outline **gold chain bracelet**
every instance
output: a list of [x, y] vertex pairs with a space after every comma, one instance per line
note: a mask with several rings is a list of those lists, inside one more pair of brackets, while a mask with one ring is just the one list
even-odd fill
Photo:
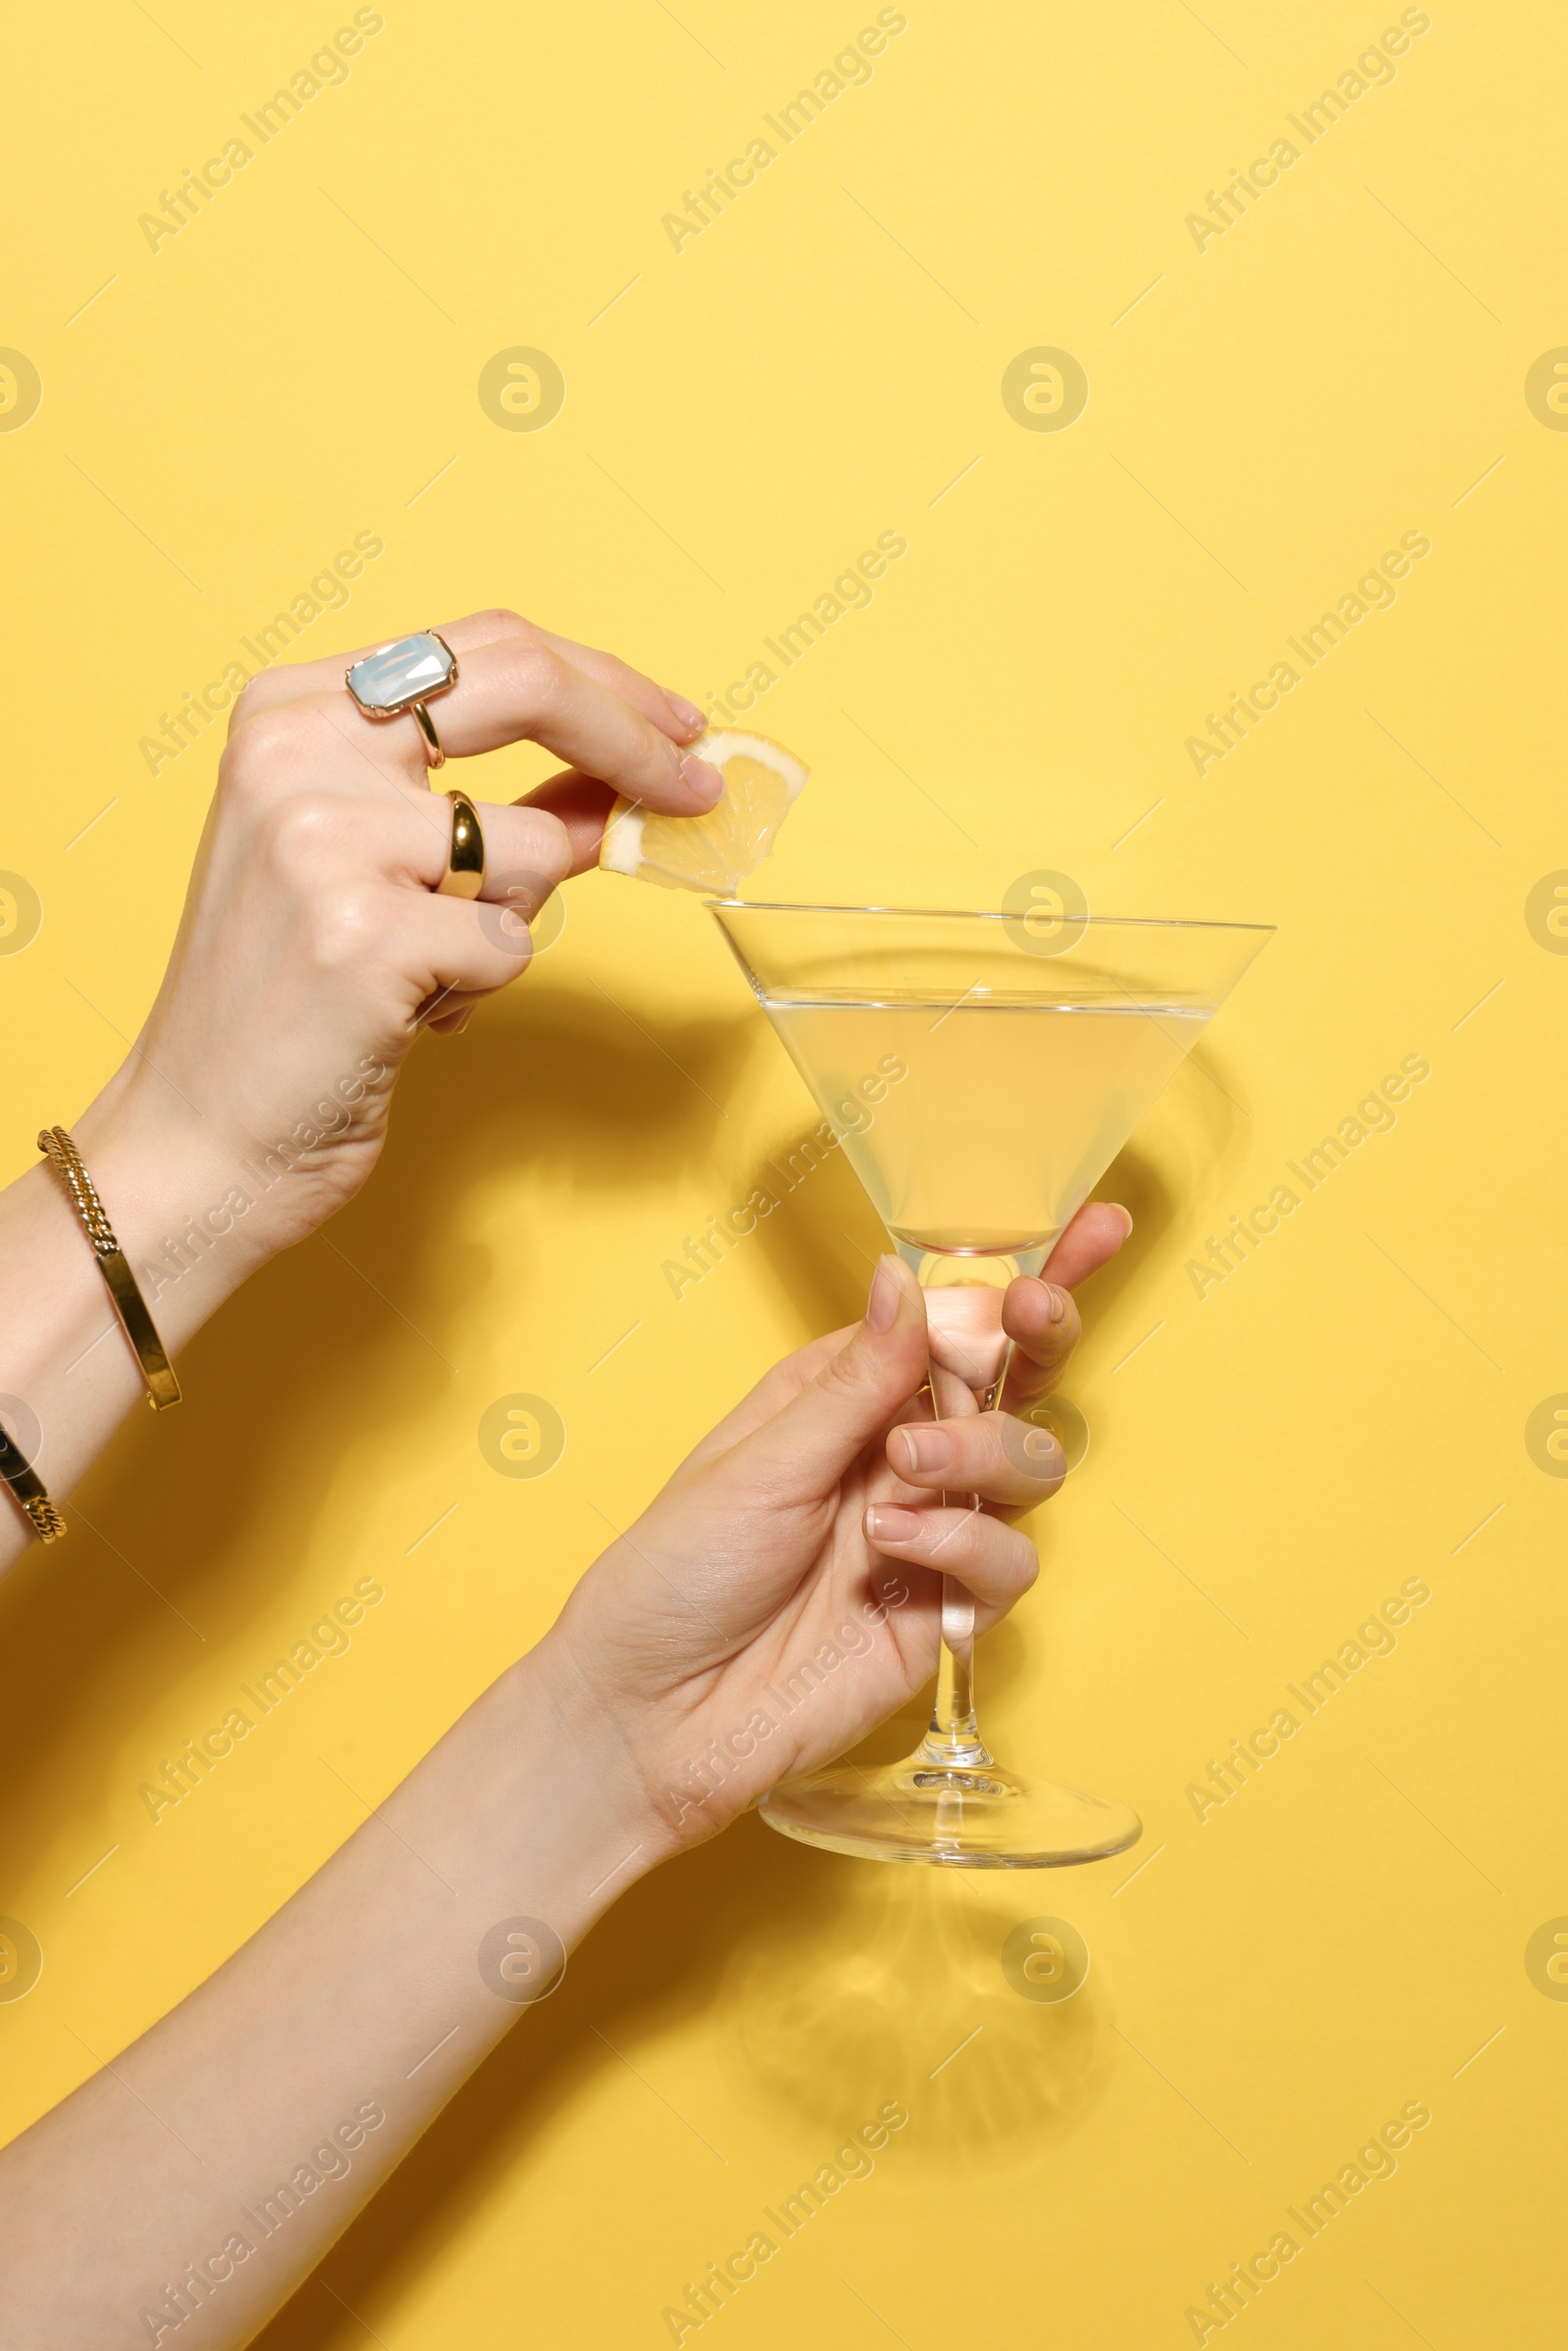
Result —
[[66, 1522], [48, 1494], [40, 1478], [18, 1445], [0, 1424], [0, 1478], [6, 1483], [41, 1540], [47, 1543], [63, 1538], [68, 1531]]
[[36, 1142], [60, 1174], [93, 1248], [113, 1304], [142, 1371], [151, 1407], [160, 1410], [180, 1400], [179, 1386], [136, 1280], [116, 1237], [91, 1179], [68, 1131], [59, 1126], [41, 1131]]

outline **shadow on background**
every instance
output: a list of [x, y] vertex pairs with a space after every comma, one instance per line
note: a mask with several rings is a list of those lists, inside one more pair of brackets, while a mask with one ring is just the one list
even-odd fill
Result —
[[[5, 1635], [0, 1698], [10, 1728], [6, 1848], [20, 1879], [49, 1829], [40, 1793], [70, 1783], [65, 1756], [93, 1757], [91, 1678], [160, 1601], [207, 1632], [231, 1608], [233, 1553], [270, 1532], [286, 1558], [298, 1494], [390, 1414], [417, 1435], [454, 1376], [441, 1346], [448, 1324], [490, 1276], [485, 1248], [449, 1241], [469, 1193], [526, 1166], [604, 1200], [607, 1229], [651, 1159], [669, 1169], [706, 1161], [721, 1102], [760, 1036], [753, 1015], [666, 1025], [641, 1010], [635, 1024], [606, 998], [542, 989], [499, 1004], [464, 1039], [421, 1044], [400, 1084], [390, 1139], [372, 1186], [323, 1233], [264, 1270], [187, 1350], [185, 1405], [157, 1429], [137, 1418], [79, 1496], [100, 1543], [79, 1522], [65, 1554], [32, 1553], [0, 1592]], [[1072, 1898], [1036, 1878], [864, 1867], [789, 1843], [752, 1818], [633, 1888], [578, 1953], [558, 1995], [522, 2023], [458, 2095], [330, 2256], [335, 2295], [313, 2278], [257, 2341], [269, 2351], [308, 2351], [340, 2333], [344, 2308], [392, 2293], [472, 2211], [475, 2189], [525, 2155], [591, 2081], [640, 2038], [725, 2017], [722, 2065], [747, 2105], [762, 2098], [832, 2140], [898, 2096], [912, 2116], [907, 2145], [919, 2168], [1025, 2161], [1077, 2125], [1110, 2071], [1110, 2003], [1100, 1976], [1059, 2005], [1019, 1997], [1000, 1963], [1008, 1930]], [[758, 1226], [758, 1251], [808, 1336], [856, 1319], [883, 1234], [848, 1165], [833, 1152]], [[1151, 1157], [1127, 1149], [1095, 1190], [1133, 1211], [1131, 1243], [1093, 1285], [1092, 1322], [1136, 1286], [1173, 1222], [1174, 1194]], [[1216, 1081], [1192, 1088], [1193, 1159], [1223, 1157], [1239, 1112]], [[984, 1643], [982, 1691], [1004, 1690], [1026, 1665], [1024, 1639], [1009, 1624]], [[912, 1747], [929, 1711], [923, 1698], [884, 1725], [860, 1752], [890, 1758]], [[278, 1460], [289, 1461], [289, 1494], [278, 1494]]]
[[665, 1024], [640, 1006], [636, 1024], [600, 993], [543, 989], [498, 1000], [463, 1038], [421, 1040], [399, 1082], [388, 1141], [370, 1185], [323, 1230], [262, 1269], [181, 1355], [184, 1401], [170, 1415], [135, 1413], [70, 1504], [71, 1541], [47, 1551], [35, 1546], [0, 1588], [0, 1697], [11, 1759], [0, 1813], [7, 1879], [24, 1883], [63, 1807], [95, 1809], [116, 1773], [104, 1752], [95, 1685], [167, 1608], [170, 1635], [198, 1655], [200, 1637], [220, 1635], [248, 1605], [238, 1562], [274, 1554], [281, 1575], [298, 1546], [301, 1519], [368, 1433], [402, 1427], [415, 1447], [455, 1382], [447, 1333], [491, 1275], [491, 1254], [480, 1243], [456, 1241], [469, 1195], [528, 1168], [602, 1203], [607, 1235], [651, 1162], [672, 1170], [705, 1163], [722, 1102], [759, 1038], [753, 1015]]
[[[257, 2339], [257, 2351], [317, 2351], [341, 2335], [344, 2310], [384, 2306], [470, 2218], [482, 2190], [527, 2154], [596, 2075], [624, 2071], [623, 2051], [701, 2020], [727, 2035], [720, 2054], [743, 2106], [780, 2109], [817, 2132], [805, 2157], [779, 2155], [779, 2176], [757, 2181], [758, 2203], [785, 2195], [888, 2098], [902, 2099], [911, 2119], [899, 2143], [899, 2170], [936, 2179], [955, 2162], [1020, 2164], [1064, 2134], [1090, 2110], [1109, 2074], [1113, 2038], [1106, 1988], [1094, 1972], [1073, 1998], [1052, 2006], [1018, 1996], [1002, 1973], [1001, 1946], [1010, 1927], [1061, 1902], [1054, 1888], [1009, 1880], [996, 1889], [931, 1870], [871, 1867], [792, 1844], [748, 1814], [719, 1839], [678, 1859], [633, 1888], [573, 1957], [562, 1989], [516, 2029], [456, 2097], [330, 2255], [331, 2293], [313, 2278]], [[726, 2160], [731, 2155], [708, 2113], [666, 2117], [672, 2132], [694, 2131]]]
[[[768, 1872], [777, 1891], [772, 1911], [746, 1925], [731, 1953], [721, 2013], [739, 2018], [739, 2034], [724, 2053], [739, 2098], [754, 2102], [759, 2083], [829, 2143], [893, 2096], [907, 2105], [913, 2125], [900, 2168], [941, 2171], [956, 2159], [967, 2171], [1003, 2163], [1013, 2172], [1073, 2128], [1093, 2103], [1113, 2060], [1104, 1984], [1094, 1973], [1072, 1996], [1054, 2004], [1025, 1996], [1003, 1969], [1003, 1945], [1019, 1923], [1059, 1911], [1072, 1897], [1039, 1873], [954, 1872], [845, 1861], [792, 1845]], [[810, 1896], [826, 1864], [833, 1909]]]

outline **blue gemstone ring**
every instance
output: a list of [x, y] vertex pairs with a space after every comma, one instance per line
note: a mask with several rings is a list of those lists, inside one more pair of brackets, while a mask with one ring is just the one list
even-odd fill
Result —
[[433, 631], [417, 632], [386, 644], [353, 664], [346, 672], [346, 686], [362, 712], [372, 719], [388, 719], [407, 713], [414, 717], [422, 737], [428, 769], [437, 769], [445, 763], [445, 754], [426, 706], [429, 700], [450, 690], [458, 680], [459, 664], [450, 647]]

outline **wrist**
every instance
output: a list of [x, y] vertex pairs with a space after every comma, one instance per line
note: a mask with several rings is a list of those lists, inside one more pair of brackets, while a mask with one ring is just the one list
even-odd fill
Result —
[[593, 1856], [592, 1881], [605, 1872], [614, 1872], [596, 1912], [689, 1842], [662, 1812], [647, 1771], [653, 1730], [635, 1701], [609, 1698], [581, 1669], [559, 1622], [498, 1683], [530, 1755], [529, 1771], [543, 1774], [563, 1828]]
[[261, 1217], [249, 1220], [257, 1185], [244, 1186], [240, 1154], [171, 1092], [161, 1105], [122, 1073], [82, 1114], [70, 1130], [166, 1346], [179, 1347], [276, 1249]]
[[483, 1954], [502, 1928], [534, 1934], [540, 1951], [570, 1952], [608, 1908], [669, 1850], [656, 1824], [645, 1821], [618, 1758], [558, 1667], [558, 1654], [543, 1643], [498, 1677], [379, 1808], [378, 1821], [401, 1840], [402, 1854], [381, 1851], [376, 1867], [412, 1868], [406, 1897], [432, 1904], [422, 1969], [440, 1968], [453, 1995], [464, 1985], [485, 2010], [480, 1979], [507, 2000]]

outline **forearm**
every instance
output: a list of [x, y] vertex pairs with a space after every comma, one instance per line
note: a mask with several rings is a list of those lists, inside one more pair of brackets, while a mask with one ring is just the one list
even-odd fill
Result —
[[[269, 1198], [241, 1149], [154, 1081], [137, 1084], [126, 1069], [77, 1117], [62, 1104], [48, 1107], [48, 1119], [66, 1119], [169, 1356], [173, 1360], [205, 1320], [289, 1237], [285, 1179], [274, 1180]], [[0, 1193], [0, 1396], [10, 1399], [6, 1422], [57, 1503], [61, 1503], [147, 1393], [139, 1364], [115, 1311], [94, 1249], [56, 1170], [42, 1157]], [[35, 1539], [27, 1519], [10, 1494], [0, 1490], [0, 1575]]]
[[[70, 1124], [132, 1268], [165, 1262], [146, 1302], [171, 1356], [258, 1264], [318, 1226], [359, 1190], [378, 1155], [396, 1075], [418, 1032], [516, 980], [529, 959], [527, 928], [558, 882], [595, 862], [606, 816], [617, 796], [663, 814], [691, 815], [716, 805], [726, 780], [686, 749], [706, 728], [702, 710], [608, 655], [493, 609], [443, 625], [441, 641], [458, 661], [442, 699], [441, 740], [455, 757], [537, 739], [566, 763], [525, 806], [479, 802], [488, 880], [476, 908], [445, 896], [453, 811], [430, 784], [425, 741], [412, 717], [380, 717], [344, 691], [345, 668], [371, 651], [267, 668], [240, 694], [170, 966], [129, 1058], [92, 1107], [38, 1103], [37, 1122]], [[84, 1238], [37, 1169], [0, 1195], [0, 1396], [20, 1401], [18, 1434], [53, 1499], [68, 1494], [143, 1392]], [[35, 1538], [19, 1505], [0, 1492], [0, 1574]]]
[[[55, 1171], [42, 1157], [0, 1194], [0, 1392], [13, 1401], [5, 1416], [14, 1438], [60, 1503], [145, 1393], [140, 1368], [114, 1310], [93, 1248]], [[161, 1243], [185, 1189], [171, 1151], [163, 1183], [122, 1143], [116, 1120], [94, 1106], [73, 1130], [122, 1249], [146, 1295], [145, 1264], [162, 1253]], [[190, 1276], [147, 1302], [171, 1357], [227, 1293], [227, 1284], [205, 1260]], [[27, 1519], [9, 1494], [0, 1489], [0, 1573], [35, 1539]]]
[[527, 2003], [537, 1938], [515, 1921], [541, 1921], [568, 1949], [617, 1894], [663, 1854], [624, 1773], [620, 1744], [567, 1696], [548, 1642], [496, 1684], [323, 1869], [204, 1986], [0, 2155], [6, 2248], [0, 2259], [0, 2345], [7, 2351], [107, 2351], [159, 2341], [215, 2350], [247, 2343], [318, 2260]]

